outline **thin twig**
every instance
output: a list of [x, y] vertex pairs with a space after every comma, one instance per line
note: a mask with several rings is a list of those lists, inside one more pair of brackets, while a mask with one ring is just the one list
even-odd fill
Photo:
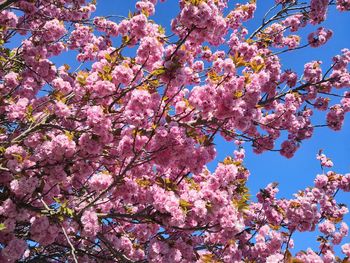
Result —
[[70, 245], [71, 251], [72, 256], [75, 263], [78, 263], [78, 261], [76, 257], [75, 252], [76, 251], [74, 246], [70, 240], [66, 231], [64, 227], [63, 226], [62, 224], [61, 227], [61, 228], [64, 234], [69, 245]]

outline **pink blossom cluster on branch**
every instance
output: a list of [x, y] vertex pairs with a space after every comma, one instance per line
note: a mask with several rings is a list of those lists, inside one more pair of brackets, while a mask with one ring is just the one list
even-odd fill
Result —
[[[338, 191], [350, 192], [350, 175], [326, 170], [334, 165], [322, 152], [317, 155], [324, 172], [316, 176], [313, 186], [300, 191], [291, 199], [277, 199], [277, 184], [272, 183], [258, 193], [256, 201], [252, 201], [246, 183], [250, 173], [244, 165], [245, 145], [251, 144], [255, 152], [276, 151], [288, 158], [293, 157], [303, 141], [312, 137], [314, 129], [321, 126], [340, 131], [346, 114], [350, 110], [349, 73], [350, 49], [344, 49], [332, 58], [332, 65], [326, 70], [321, 67], [323, 61], [311, 61], [302, 66], [303, 75], [297, 73], [298, 69], [284, 69], [279, 55], [303, 48], [316, 48], [325, 44], [333, 35], [331, 30], [320, 25], [327, 17], [327, 10], [335, 7], [342, 12], [350, 10], [350, 0], [313, 0], [309, 1], [277, 0], [255, 32], [249, 32], [244, 24], [253, 18], [257, 6], [255, 0], [229, 8], [229, 0], [179, 0], [179, 14], [171, 22], [172, 36], [150, 18], [156, 11], [157, 0], [136, 1], [135, 12], [125, 17], [92, 17], [96, 3], [83, 0], [6, 0], [0, 6], [0, 262], [271, 262], [349, 262], [350, 246], [344, 239], [348, 234], [348, 227], [343, 219], [348, 210], [345, 205], [336, 202]], [[213, 138], [220, 135], [238, 145], [233, 155], [225, 158], [212, 173], [205, 166], [217, 156]], [[319, 247], [291, 254], [290, 249], [294, 247], [293, 233], [320, 230]], [[80, 66], [75, 69], [66, 64], [58, 68], [52, 60], [57, 56], [64, 57], [68, 51], [73, 51]], [[298, 31], [308, 25], [318, 25], [303, 44]], [[325, 112], [325, 124], [317, 126], [312, 120], [313, 112]], [[341, 246], [342, 255], [336, 255], [335, 248]], [[15, 42], [16, 48], [8, 47]]]

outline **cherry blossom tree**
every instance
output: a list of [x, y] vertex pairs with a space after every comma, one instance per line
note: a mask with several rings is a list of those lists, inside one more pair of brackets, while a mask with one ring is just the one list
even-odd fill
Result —
[[[0, 262], [299, 262], [349, 262], [350, 244], [341, 240], [348, 234], [348, 226], [342, 219], [348, 211], [345, 205], [336, 202], [338, 191], [350, 192], [350, 174], [339, 174], [330, 170], [334, 163], [321, 152], [317, 155], [323, 169], [315, 179], [313, 186], [300, 191], [291, 199], [277, 199], [277, 184], [271, 183], [252, 200], [246, 185], [250, 172], [244, 165], [245, 147], [252, 147], [257, 154], [274, 150], [291, 159], [303, 141], [312, 137], [316, 124], [311, 120], [314, 112], [324, 112], [325, 128], [341, 130], [346, 112], [350, 111], [350, 75], [348, 69], [350, 50], [344, 49], [329, 60], [333, 63], [327, 70], [321, 67], [322, 61], [311, 61], [303, 66], [303, 74], [298, 74], [296, 69], [284, 69], [279, 55], [303, 48], [316, 48], [325, 44], [332, 36], [332, 30], [322, 26], [330, 7], [344, 13], [350, 9], [350, 0], [276, 0], [257, 29], [250, 33], [244, 24], [255, 16], [256, 4], [254, 0], [243, 4], [229, 5], [228, 0], [179, 0], [180, 12], [171, 22], [171, 33], [152, 20], [157, 5], [166, 5], [167, 1], [147, 0], [138, 1], [127, 17], [113, 15], [106, 17], [93, 16], [97, 2], [81, 0], [4, 0], [0, 6]], [[317, 248], [291, 253], [293, 233], [318, 230], [322, 233]], [[214, 171], [209, 171], [205, 166], [216, 157], [216, 149], [213, 140], [217, 135], [235, 143], [234, 154], [223, 159]], [[52, 61], [57, 56], [64, 57], [68, 51], [75, 52], [79, 68], [70, 67], [71, 61], [59, 67]], [[311, 24], [318, 27], [302, 44], [299, 30]], [[336, 255], [335, 247], [340, 247], [344, 254]]]

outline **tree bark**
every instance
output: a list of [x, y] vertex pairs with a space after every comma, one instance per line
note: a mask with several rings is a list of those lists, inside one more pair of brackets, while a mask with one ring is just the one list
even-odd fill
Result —
[[6, 0], [8, 1], [4, 0], [6, 1], [1, 1], [0, 6], [0, 11], [2, 11], [7, 8], [12, 4], [19, 1], [20, 0]]

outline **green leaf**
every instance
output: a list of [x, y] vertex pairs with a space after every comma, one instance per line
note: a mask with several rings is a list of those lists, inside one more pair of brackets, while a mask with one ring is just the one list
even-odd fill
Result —
[[6, 149], [7, 148], [1, 147], [0, 148], [0, 153], [5, 153]]
[[164, 178], [160, 177], [156, 179], [156, 183], [161, 187], [168, 191], [176, 191], [177, 189], [177, 185], [173, 182], [172, 182], [170, 178]]
[[291, 252], [287, 249], [285, 252], [285, 257], [284, 255], [285, 262], [291, 263], [292, 261], [292, 256]]
[[180, 199], [179, 202], [179, 204], [182, 210], [186, 213], [191, 209], [193, 205], [189, 202], [183, 199]]
[[111, 62], [112, 60], [112, 58], [108, 52], [107, 54], [106, 52], [105, 57], [108, 62]]
[[53, 200], [58, 204], [60, 204], [61, 200], [59, 198], [55, 197], [53, 197]]
[[73, 217], [74, 215], [74, 211], [71, 209], [67, 207], [65, 207], [64, 210], [64, 214], [68, 216], [69, 217]]
[[164, 35], [165, 33], [165, 28], [164, 28], [160, 25], [158, 25], [158, 30], [159, 34]]
[[189, 202], [183, 199], [180, 199], [179, 203], [180, 207], [184, 209], [187, 208], [191, 208], [192, 206], [193, 205]]
[[149, 17], [149, 13], [146, 9], [142, 9], [141, 12], [143, 14], [147, 17]]
[[151, 72], [151, 75], [156, 76], [158, 76], [164, 74], [166, 71], [167, 70], [163, 67], [161, 67]]
[[6, 230], [6, 225], [4, 223], [0, 223], [0, 231], [4, 230], [5, 228]]
[[122, 37], [122, 42], [123, 44], [127, 44], [130, 40], [130, 37], [127, 35], [126, 35]]

